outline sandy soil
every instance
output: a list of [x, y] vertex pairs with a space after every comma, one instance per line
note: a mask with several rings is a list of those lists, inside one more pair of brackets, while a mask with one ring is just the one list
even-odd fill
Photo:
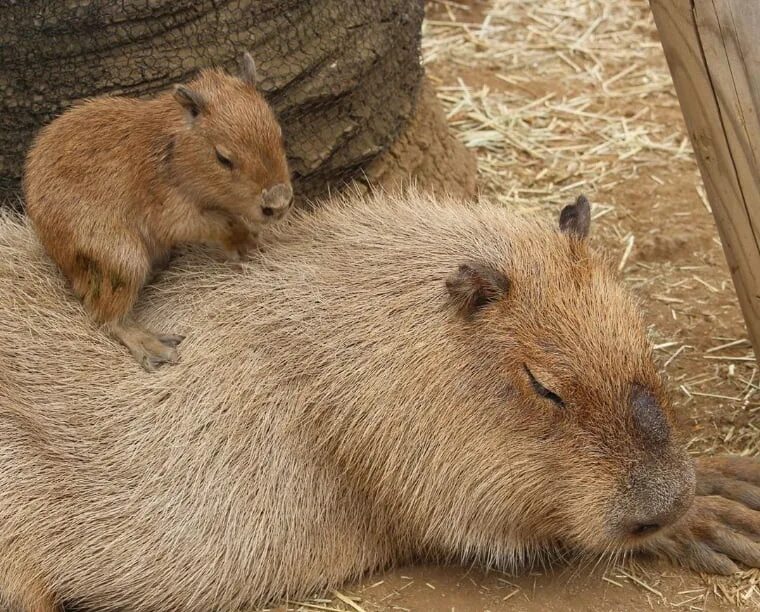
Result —
[[[757, 370], [713, 220], [706, 202], [652, 18], [645, 0], [548, 0], [538, 3], [503, 0], [470, 0], [466, 2], [430, 2], [424, 44], [428, 76], [435, 82], [454, 131], [479, 157], [481, 194], [509, 206], [534, 208], [538, 214], [556, 214], [560, 204], [585, 191], [596, 205], [595, 245], [620, 264], [622, 278], [641, 299], [661, 367], [670, 383], [674, 400], [688, 418], [692, 453], [736, 452], [755, 455], [760, 451], [760, 399]], [[356, 597], [352, 605], [338, 598], [315, 600], [302, 607], [292, 603], [289, 609], [478, 611], [699, 609], [760, 609], [760, 573], [752, 570], [728, 579], [700, 576], [650, 559], [619, 566], [598, 568], [558, 567], [522, 572], [513, 576], [476, 568], [418, 566], [397, 569], [345, 587], [342, 596]]]

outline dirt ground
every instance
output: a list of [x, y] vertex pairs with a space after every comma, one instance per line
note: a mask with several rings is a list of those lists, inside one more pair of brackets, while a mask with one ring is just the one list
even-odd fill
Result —
[[[579, 193], [586, 193], [594, 204], [594, 243], [618, 264], [622, 279], [642, 301], [661, 368], [670, 384], [674, 401], [688, 417], [693, 454], [730, 452], [755, 455], [760, 452], [760, 380], [717, 233], [703, 190], [651, 15], [646, 0], [471, 0], [429, 2], [423, 45], [426, 67], [457, 136], [478, 155], [480, 193], [509, 207], [534, 209], [537, 214], [554, 214]], [[512, 611], [555, 610], [627, 611], [653, 609], [715, 610], [760, 608], [760, 572], [753, 570], [728, 578], [702, 576], [651, 560], [638, 560], [621, 565], [594, 568], [565, 567], [541, 568], [512, 575], [476, 568], [420, 566], [401, 568], [348, 586], [332, 598], [292, 604], [287, 609], [316, 610]]]

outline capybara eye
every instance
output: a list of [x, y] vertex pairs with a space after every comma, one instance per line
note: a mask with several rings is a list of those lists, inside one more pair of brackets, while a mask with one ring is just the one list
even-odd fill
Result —
[[543, 386], [535, 377], [526, 365], [523, 366], [529, 378], [534, 391], [540, 396], [553, 402], [560, 407], [564, 407], [564, 401], [555, 393]]
[[274, 214], [274, 210], [270, 207], [264, 207], [263, 206], [262, 211], [265, 216], [271, 216]]
[[216, 157], [220, 164], [227, 168], [231, 170], [233, 167], [233, 163], [230, 159], [225, 156], [217, 149], [215, 151]]

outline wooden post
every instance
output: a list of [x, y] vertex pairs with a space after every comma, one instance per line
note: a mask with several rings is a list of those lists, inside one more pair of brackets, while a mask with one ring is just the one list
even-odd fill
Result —
[[756, 356], [760, 361], [760, 0], [649, 0], [697, 160]]

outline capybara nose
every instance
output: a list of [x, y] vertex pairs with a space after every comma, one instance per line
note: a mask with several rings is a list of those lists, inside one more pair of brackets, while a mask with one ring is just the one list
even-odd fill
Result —
[[659, 523], [639, 523], [631, 526], [630, 531], [631, 535], [639, 537], [643, 537], [654, 533], [660, 530], [663, 526]]
[[656, 462], [640, 465], [632, 475], [628, 492], [627, 515], [621, 527], [628, 536], [637, 537], [647, 537], [673, 524], [680, 519], [692, 504], [695, 490], [695, 476], [692, 464], [686, 457], [676, 457], [664, 462]]
[[690, 506], [693, 500], [694, 489], [693, 480], [687, 476], [679, 482], [669, 482], [667, 487], [657, 486], [657, 481], [652, 489], [641, 491], [638, 497], [637, 510], [631, 514], [623, 526], [629, 535], [636, 537], [645, 537], [673, 524], [680, 519]]
[[265, 216], [278, 218], [284, 215], [286, 211], [290, 208], [293, 198], [292, 186], [288, 183], [282, 183], [276, 185], [271, 188], [264, 191], [262, 195], [262, 212]]
[[629, 533], [636, 537], [644, 537], [655, 533], [661, 529], [672, 524], [681, 517], [685, 510], [684, 503], [680, 503], [667, 510], [662, 512], [652, 514], [643, 518], [643, 520], [637, 520], [630, 523], [628, 527]]

